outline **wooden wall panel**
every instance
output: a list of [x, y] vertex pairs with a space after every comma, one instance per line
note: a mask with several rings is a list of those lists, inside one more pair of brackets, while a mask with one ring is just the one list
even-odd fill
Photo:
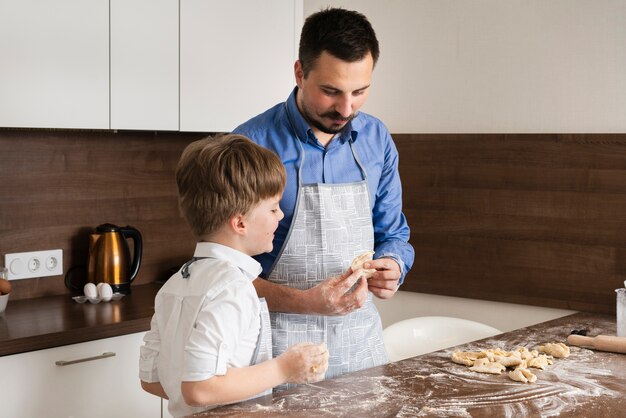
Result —
[[412, 230], [411, 241], [416, 251], [415, 263], [407, 278], [404, 290], [603, 313], [615, 313], [615, 288], [622, 287], [626, 274], [626, 140], [626, 134], [405, 134], [393, 136], [400, 153], [400, 168], [404, 192], [404, 210]]
[[[416, 250], [416, 262], [408, 275], [403, 290], [604, 313], [615, 312], [615, 288], [622, 286], [626, 275], [626, 134], [518, 134], [405, 134], [393, 136], [401, 156], [400, 167], [404, 190], [404, 210], [412, 230], [411, 241]], [[95, 226], [105, 222], [138, 227], [144, 237], [144, 258], [136, 283], [146, 283], [168, 277], [193, 252], [194, 240], [178, 213], [173, 172], [183, 147], [206, 134], [135, 132], [103, 132], [0, 129], [0, 257], [6, 253], [58, 248], [64, 249], [64, 270], [86, 263], [88, 236]], [[14, 281], [13, 299], [68, 293], [61, 277]]]
[[[86, 266], [89, 235], [97, 225], [107, 222], [121, 226], [132, 225], [141, 231], [144, 243], [143, 259], [135, 284], [147, 283], [169, 277], [170, 270], [179, 266], [192, 254], [195, 243], [187, 225], [178, 213], [174, 169], [182, 150], [190, 142], [207, 134], [193, 134], [141, 132], [99, 132], [64, 130], [16, 130], [0, 129], [0, 248], [1, 264], [6, 253], [60, 248], [64, 250], [64, 273], [74, 266]], [[30, 298], [53, 294], [69, 293], [64, 284], [64, 276], [13, 281], [12, 299]], [[80, 277], [85, 275], [84, 270], [79, 267], [71, 271]]]

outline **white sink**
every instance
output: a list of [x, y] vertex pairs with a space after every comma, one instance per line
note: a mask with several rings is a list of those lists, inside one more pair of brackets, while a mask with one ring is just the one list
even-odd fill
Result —
[[469, 320], [457, 318], [440, 316], [424, 316], [403, 320], [393, 324], [384, 329], [383, 333], [385, 346], [390, 361], [396, 361], [481, 339], [502, 333], [501, 331], [485, 324]]

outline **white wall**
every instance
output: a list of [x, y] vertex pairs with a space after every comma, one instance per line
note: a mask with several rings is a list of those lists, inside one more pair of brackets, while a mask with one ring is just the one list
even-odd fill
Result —
[[304, 0], [305, 17], [327, 5], [339, 6], [360, 11], [370, 18], [381, 44], [381, 57], [375, 72], [370, 98], [363, 110], [381, 118], [393, 133], [561, 133], [626, 132], [626, 0], [360, 0], [334, 1]]

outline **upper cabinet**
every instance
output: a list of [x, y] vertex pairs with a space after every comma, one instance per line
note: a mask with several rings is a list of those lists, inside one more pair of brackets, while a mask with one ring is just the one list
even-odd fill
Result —
[[0, 127], [209, 131], [227, 131], [278, 102], [285, 100], [294, 84], [293, 64], [297, 56], [297, 45], [302, 19], [303, 0], [58, 0], [51, 2], [41, 0], [21, 0], [0, 2], [0, 56], [4, 59], [0, 69]]
[[109, 0], [21, 0], [17, 1], [4, 1], [0, 3], [0, 56], [2, 60], [0, 67], [0, 127], [64, 128], [84, 128], [109, 129]]
[[121, 129], [179, 130], [178, 114], [179, 48], [178, 44], [179, 30], [179, 0], [110, 0], [110, 20], [111, 24], [110, 61], [111, 90], [110, 129]]
[[181, 0], [180, 71], [180, 131], [230, 131], [243, 122], [281, 101], [285, 101], [295, 84], [293, 67], [297, 54], [297, 44], [302, 21], [302, 1], [286, 0]]

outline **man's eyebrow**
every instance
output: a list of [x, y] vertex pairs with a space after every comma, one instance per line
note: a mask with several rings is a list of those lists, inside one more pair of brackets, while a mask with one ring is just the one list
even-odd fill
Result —
[[[343, 92], [342, 90], [336, 87], [335, 86], [322, 84], [320, 87], [321, 88], [338, 92]], [[354, 90], [352, 91], [361, 91], [366, 89], [370, 87], [372, 85], [370, 84], [364, 86]]]

